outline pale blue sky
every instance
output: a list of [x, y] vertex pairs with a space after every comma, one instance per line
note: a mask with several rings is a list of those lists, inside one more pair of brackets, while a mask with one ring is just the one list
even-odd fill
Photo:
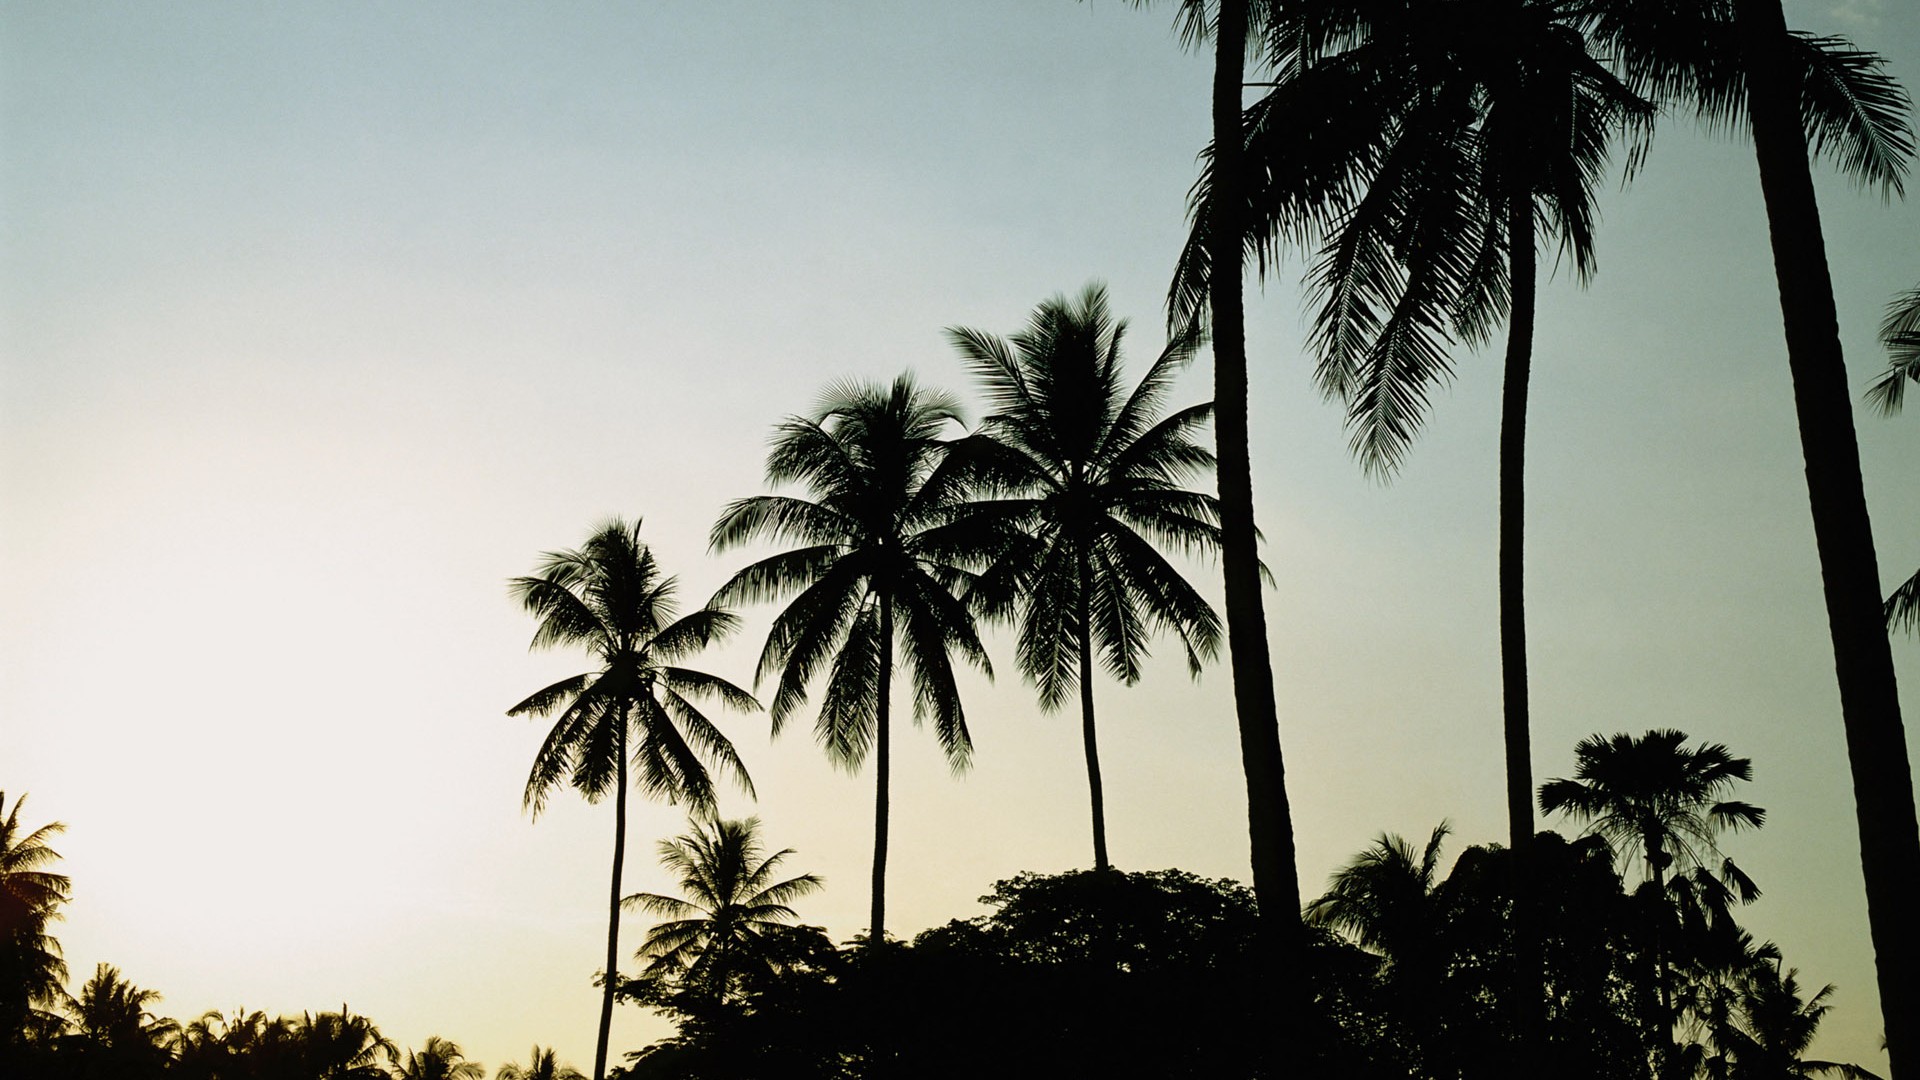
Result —
[[[530, 628], [503, 585], [610, 514], [637, 516], [695, 604], [737, 566], [706, 555], [705, 532], [727, 499], [757, 492], [767, 433], [835, 378], [917, 371], [925, 382], [967, 390], [941, 328], [1015, 329], [1042, 297], [1106, 279], [1141, 362], [1159, 347], [1159, 309], [1206, 123], [1207, 60], [1179, 53], [1165, 15], [1110, 0], [939, 4], [9, 4], [0, 8], [0, 569], [0, 788], [30, 792], [29, 820], [60, 819], [76, 897], [59, 932], [76, 977], [112, 961], [180, 1016], [239, 1005], [287, 1013], [351, 1003], [408, 1046], [442, 1033], [491, 1067], [549, 1042], [580, 1065], [590, 1061], [611, 812], [563, 798], [529, 825], [518, 794], [541, 731], [503, 709], [579, 659], [525, 654]], [[1562, 275], [1543, 289], [1533, 411], [1529, 580], [1537, 778], [1565, 775], [1582, 735], [1674, 725], [1753, 757], [1767, 829], [1727, 844], [1768, 892], [1747, 919], [1814, 983], [1840, 984], [1823, 1054], [1873, 1064], [1878, 1040], [1851, 807], [1767, 248], [1750, 151], [1669, 121], [1641, 180], [1605, 197], [1599, 279], [1583, 294]], [[1255, 477], [1277, 592], [1268, 601], [1305, 892], [1383, 829], [1419, 837], [1444, 816], [1463, 845], [1503, 838], [1494, 580], [1495, 358], [1469, 355], [1396, 483], [1364, 480], [1299, 356], [1302, 314], [1290, 273], [1254, 295]], [[999, 639], [1000, 684], [969, 688], [978, 767], [954, 782], [925, 737], [908, 737], [898, 770], [890, 916], [902, 934], [968, 913], [994, 878], [1088, 862], [1076, 725], [1036, 714]], [[1170, 662], [1129, 693], [1100, 685], [1113, 852], [1120, 865], [1245, 877], [1244, 809], [1224, 670], [1193, 684]], [[830, 884], [802, 913], [847, 937], [865, 922], [871, 788], [830, 770], [800, 725], [770, 746], [762, 717], [729, 722], [759, 786], [769, 839]], [[1859, 387], [1882, 364], [1872, 333], [1888, 297], [1920, 282], [1920, 214], [1828, 178], [1821, 193], [1850, 363]], [[1920, 566], [1919, 423], [1861, 413], [1862, 441], [1886, 578]], [[1866, 1], [1789, 4], [1792, 21], [1878, 47], [1909, 86], [1920, 81], [1920, 12]], [[649, 843], [681, 828], [672, 808], [638, 806], [627, 887], [661, 889]], [[708, 667], [746, 681], [767, 613]], [[631, 1047], [653, 1030], [631, 1009], [616, 1032]], [[1208, 396], [1204, 362], [1185, 381], [1183, 401]], [[1920, 650], [1897, 643], [1911, 685]]]

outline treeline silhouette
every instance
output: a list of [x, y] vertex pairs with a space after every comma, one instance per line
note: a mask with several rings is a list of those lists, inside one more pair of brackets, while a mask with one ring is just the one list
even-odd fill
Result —
[[[609, 1075], [638, 1079], [1137, 1076], [1268, 1077], [1276, 982], [1307, 1007], [1290, 1023], [1325, 1076], [1491, 1079], [1513, 1076], [1516, 906], [1533, 904], [1547, 993], [1536, 1052], [1551, 1076], [1600, 1080], [1776, 1080], [1827, 1073], [1865, 1080], [1868, 1069], [1806, 1057], [1834, 988], [1805, 986], [1774, 944], [1755, 941], [1736, 916], [1761, 890], [1719, 845], [1725, 833], [1762, 826], [1764, 810], [1731, 797], [1753, 767], [1718, 744], [1691, 745], [1680, 731], [1583, 739], [1574, 776], [1542, 785], [1540, 805], [1586, 827], [1576, 835], [1540, 831], [1529, 846], [1530, 888], [1517, 892], [1515, 854], [1498, 843], [1467, 847], [1448, 863], [1444, 822], [1421, 844], [1383, 834], [1339, 870], [1305, 912], [1305, 961], [1276, 972], [1258, 947], [1257, 903], [1247, 886], [1179, 871], [1026, 873], [996, 883], [981, 900], [991, 912], [876, 945], [869, 934], [837, 946], [820, 927], [803, 924], [792, 905], [823, 886], [814, 874], [781, 874], [791, 850], [767, 851], [758, 819], [726, 820], [697, 811], [686, 834], [658, 844], [681, 895], [635, 894], [625, 905], [658, 916], [639, 949], [640, 974], [611, 980], [615, 998], [664, 1013], [677, 1031], [610, 1067]], [[0, 819], [0, 1008], [3, 1075], [64, 1080], [183, 1077], [206, 1080], [482, 1080], [488, 1073], [443, 1037], [405, 1052], [349, 1008], [274, 1018], [257, 1011], [210, 1012], [184, 1024], [156, 1012], [160, 998], [105, 964], [71, 997], [58, 942], [48, 933], [71, 889], [48, 842], [63, 826], [24, 827], [19, 799]], [[501, 1066], [498, 1080], [576, 1080], [582, 1076], [536, 1045], [526, 1063]]]

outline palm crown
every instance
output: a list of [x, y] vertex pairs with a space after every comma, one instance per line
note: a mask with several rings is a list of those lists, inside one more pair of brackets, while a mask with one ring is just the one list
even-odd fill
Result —
[[[1721, 831], [1763, 825], [1766, 811], [1747, 802], [1721, 799], [1739, 782], [1751, 780], [1751, 760], [1734, 757], [1722, 743], [1685, 748], [1686, 733], [1670, 729], [1648, 731], [1643, 737], [1591, 735], [1576, 745], [1575, 779], [1553, 779], [1541, 786], [1539, 795], [1542, 811], [1571, 813], [1589, 821], [1589, 830], [1607, 838], [1623, 861], [1639, 857], [1646, 866], [1649, 879], [1659, 883], [1670, 868], [1706, 867], [1718, 853], [1717, 836]], [[1720, 869], [1746, 893], [1753, 888], [1725, 858]]]
[[962, 327], [948, 334], [975, 374], [993, 411], [967, 446], [967, 459], [987, 496], [968, 511], [995, 524], [1008, 544], [969, 595], [989, 615], [1019, 614], [1018, 663], [1047, 710], [1056, 708], [1079, 686], [1093, 810], [1096, 867], [1108, 865], [1090, 680], [1095, 647], [1108, 673], [1128, 684], [1138, 680], [1150, 632], [1163, 628], [1180, 638], [1192, 674], [1217, 650], [1221, 630], [1215, 612], [1154, 545], [1187, 552], [1215, 550], [1219, 540], [1217, 499], [1180, 486], [1193, 474], [1211, 467], [1214, 455], [1191, 439], [1212, 411], [1206, 403], [1159, 415], [1174, 376], [1190, 360], [1200, 340], [1194, 332], [1175, 337], [1130, 392], [1124, 383], [1120, 352], [1127, 324], [1110, 318], [1104, 288], [1092, 285], [1074, 302], [1058, 296], [1038, 306], [1025, 329], [1007, 340]]
[[719, 1000], [734, 994], [742, 978], [754, 972], [775, 974], [783, 967], [781, 942], [796, 930], [791, 901], [819, 889], [822, 880], [810, 873], [775, 881], [776, 870], [792, 849], [765, 854], [758, 838], [759, 818], [696, 820], [690, 833], [659, 843], [660, 862], [677, 877], [684, 897], [642, 892], [627, 897], [623, 903], [666, 919], [649, 930], [637, 955], [648, 962], [645, 976], [674, 981], [680, 987]]
[[734, 501], [711, 530], [712, 546], [723, 551], [758, 538], [799, 544], [735, 573], [714, 598], [718, 602], [791, 599], [774, 621], [756, 667], [756, 681], [778, 670], [778, 684], [770, 708], [775, 731], [805, 701], [810, 683], [825, 669], [826, 681], [815, 733], [831, 760], [851, 771], [875, 753], [876, 795], [872, 941], [882, 941], [890, 743], [889, 706], [896, 645], [913, 684], [915, 720], [931, 718], [936, 736], [955, 770], [965, 768], [972, 750], [951, 658], [955, 652], [984, 673], [992, 671], [972, 618], [954, 590], [967, 587], [987, 545], [980, 526], [959, 516], [968, 488], [942, 434], [960, 419], [957, 403], [944, 394], [922, 390], [905, 374], [886, 387], [855, 382], [833, 386], [812, 416], [787, 418], [777, 429], [765, 472], [770, 484], [801, 483], [812, 498], [764, 494]]

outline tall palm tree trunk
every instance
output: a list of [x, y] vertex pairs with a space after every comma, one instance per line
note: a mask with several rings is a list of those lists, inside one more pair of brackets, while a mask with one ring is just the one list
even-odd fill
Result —
[[1506, 795], [1513, 868], [1514, 963], [1512, 1004], [1517, 1055], [1523, 1072], [1536, 1071], [1534, 1055], [1541, 1047], [1544, 973], [1532, 854], [1534, 827], [1524, 590], [1525, 448], [1532, 345], [1536, 304], [1536, 259], [1532, 193], [1522, 191], [1512, 199], [1508, 229], [1511, 291], [1499, 447], [1498, 572]]
[[1852, 401], [1839, 339], [1832, 286], [1797, 100], [1782, 53], [1788, 34], [1779, 0], [1739, 0], [1736, 12], [1749, 95], [1748, 107], [1772, 246], [1851, 770], [1871, 933], [1892, 1078], [1920, 1076], [1920, 978], [1920, 924], [1911, 918], [1911, 886], [1920, 851], [1911, 772], [1888, 639], [1881, 613], [1880, 581], [1852, 419]]
[[884, 943], [885, 879], [888, 842], [889, 807], [890, 735], [889, 716], [893, 638], [891, 595], [883, 590], [879, 598], [881, 626], [876, 715], [876, 777], [875, 844], [872, 875], [870, 946], [876, 950]]
[[1080, 628], [1078, 644], [1079, 692], [1083, 718], [1083, 738], [1089, 782], [1093, 842], [1096, 870], [1104, 871], [1110, 868], [1104, 816], [1104, 799], [1095, 728], [1094, 695], [1092, 683], [1093, 667], [1091, 641], [1091, 574], [1088, 554], [1082, 544], [1076, 555], [1079, 586]]
[[[1226, 616], [1235, 701], [1248, 801], [1252, 878], [1262, 926], [1262, 948], [1290, 983], [1300, 981], [1295, 957], [1302, 942], [1299, 887], [1266, 628], [1253, 508], [1242, 270], [1246, 210], [1241, 175], [1243, 153], [1242, 97], [1248, 16], [1246, 0], [1220, 0], [1212, 104], [1215, 189], [1210, 205], [1209, 254], [1212, 270], [1210, 296], [1215, 374], [1215, 416]], [[1279, 1011], [1285, 1023], [1290, 1010]]]
[[597, 1039], [594, 1075], [596, 1080], [604, 1080], [609, 1046], [611, 1020], [617, 983], [619, 917], [626, 822], [627, 787], [626, 723], [623, 715], [616, 740], [617, 778], [615, 806], [616, 814], [616, 828], [610, 894], [610, 910], [607, 951], [602, 1006]]

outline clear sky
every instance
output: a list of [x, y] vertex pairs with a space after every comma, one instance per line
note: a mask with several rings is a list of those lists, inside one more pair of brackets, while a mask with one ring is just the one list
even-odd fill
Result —
[[[1107, 280], [1140, 364], [1161, 345], [1159, 310], [1206, 124], [1208, 59], [1179, 52], [1168, 14], [1114, 1], [655, 3], [4, 4], [0, 23], [0, 790], [30, 793], [27, 821], [59, 820], [75, 897], [58, 929], [76, 982], [111, 961], [181, 1018], [238, 1006], [290, 1013], [351, 1005], [408, 1047], [441, 1033], [493, 1068], [539, 1042], [591, 1064], [612, 813], [562, 793], [536, 823], [520, 812], [520, 790], [544, 727], [503, 710], [583, 658], [526, 652], [532, 625], [504, 583], [613, 514], [635, 516], [696, 605], [749, 556], [710, 557], [705, 532], [728, 499], [757, 492], [770, 427], [846, 375], [968, 388], [941, 330], [956, 323], [1009, 333], [1044, 296]], [[1767, 827], [1725, 844], [1767, 893], [1744, 917], [1814, 984], [1839, 984], [1821, 1055], [1883, 1066], [1848, 779], [1762, 211], [1749, 149], [1672, 118], [1635, 185], [1606, 193], [1597, 280], [1583, 292], [1563, 270], [1542, 288], [1530, 444], [1529, 596], [1536, 780], [1569, 774], [1582, 735], [1673, 726], [1752, 757]], [[1276, 588], [1268, 605], [1304, 892], [1384, 829], [1419, 838], [1445, 817], [1461, 845], [1504, 839], [1494, 561], [1498, 354], [1464, 355], [1405, 471], [1389, 486], [1364, 479], [1308, 377], [1296, 264], [1251, 296], [1255, 483]], [[1001, 680], [966, 685], [977, 767], [953, 780], [926, 734], [906, 732], [896, 767], [889, 920], [901, 935], [967, 914], [995, 878], [1090, 864], [1076, 723], [1034, 707], [1002, 635], [990, 642]], [[1224, 667], [1191, 683], [1170, 650], [1136, 689], [1099, 685], [1111, 842], [1119, 866], [1247, 876], [1243, 789]], [[727, 719], [761, 793], [724, 802], [829, 884], [801, 913], [844, 939], [866, 922], [871, 785], [830, 768], [801, 723], [770, 743], [763, 716]], [[1920, 213], [1824, 174], [1821, 195], [1849, 363], [1860, 388], [1884, 362], [1872, 335], [1888, 298], [1920, 282]], [[1920, 417], [1884, 420], [1862, 408], [1858, 423], [1886, 581], [1920, 566]], [[1789, 21], [1878, 48], [1907, 86], [1920, 85], [1920, 9], [1894, 0], [1789, 0]], [[651, 843], [684, 828], [677, 809], [635, 803], [627, 888], [665, 890]], [[704, 666], [746, 683], [768, 611]], [[635, 1047], [661, 1028], [624, 1009], [615, 1046]], [[1897, 641], [1913, 715], [1920, 646]], [[1205, 361], [1184, 380], [1183, 402], [1210, 395]]]

